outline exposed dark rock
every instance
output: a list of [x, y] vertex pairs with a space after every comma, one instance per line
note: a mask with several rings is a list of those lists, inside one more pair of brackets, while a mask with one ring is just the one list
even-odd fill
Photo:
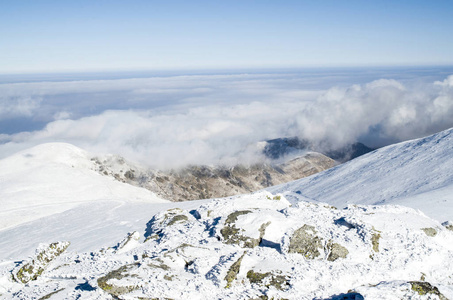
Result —
[[453, 223], [449, 221], [445, 221], [447, 222], [443, 222], [442, 225], [447, 229], [451, 231], [453, 231]]
[[25, 284], [32, 280], [36, 280], [44, 271], [51, 261], [60, 255], [69, 247], [70, 243], [68, 242], [55, 242], [57, 243], [52, 243], [43, 249], [30, 261], [21, 266], [17, 271], [13, 273], [13, 278], [17, 281]]
[[119, 268], [110, 272], [104, 276], [100, 277], [97, 281], [98, 285], [101, 289], [114, 296], [118, 296], [122, 294], [128, 293], [140, 287], [137, 286], [119, 286], [109, 283], [109, 279], [120, 279], [131, 276], [127, 273], [138, 265], [134, 264], [131, 265], [126, 265]]
[[373, 227], [373, 231], [371, 239], [373, 250], [375, 252], [379, 252], [379, 241], [381, 237], [380, 232], [376, 230]]
[[431, 285], [430, 283], [421, 281], [410, 281], [411, 287], [412, 290], [418, 293], [418, 295], [425, 295], [432, 294], [438, 296], [440, 300], [448, 300], [444, 295], [440, 293], [437, 287]]
[[239, 273], [242, 260], [246, 253], [245, 251], [238, 260], [232, 264], [226, 275], [224, 279], [227, 281], [227, 286], [226, 284], [225, 288], [230, 288], [233, 281], [236, 280], [237, 276], [238, 272]]
[[313, 259], [320, 256], [319, 248], [322, 248], [321, 241], [323, 240], [316, 235], [317, 231], [316, 231], [314, 226], [309, 225], [305, 224], [303, 226], [295, 231], [290, 240], [290, 243], [288, 251], [290, 253], [298, 253], [302, 255], [308, 259]]
[[259, 238], [253, 238], [243, 235], [242, 236], [243, 229], [237, 228], [235, 223], [239, 216], [251, 213], [252, 211], [247, 210], [243, 211], [237, 211], [230, 214], [227, 218], [225, 222], [225, 226], [219, 231], [223, 238], [223, 241], [227, 244], [234, 244], [239, 245], [246, 248], [252, 248], [257, 247], [260, 243], [263, 236], [264, 236], [266, 227], [271, 223], [269, 222], [265, 223], [260, 226], [259, 231]]
[[349, 251], [344, 247], [337, 243], [335, 243], [329, 242], [327, 245], [327, 249], [329, 253], [329, 255], [327, 259], [329, 261], [334, 261], [340, 258], [346, 258], [349, 253]]
[[423, 228], [421, 229], [427, 236], [432, 237], [433, 237], [437, 235], [437, 230], [433, 228]]
[[271, 272], [262, 273], [256, 272], [252, 270], [249, 270], [246, 275], [251, 284], [257, 284], [268, 288], [272, 286], [273, 287], [279, 290], [287, 290], [290, 286], [288, 277], [283, 275], [275, 274]]

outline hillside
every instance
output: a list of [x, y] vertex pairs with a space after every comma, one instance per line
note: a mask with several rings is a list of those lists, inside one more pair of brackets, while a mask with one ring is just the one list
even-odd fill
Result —
[[147, 189], [158, 195], [159, 197], [173, 201], [182, 201], [223, 197], [249, 193], [268, 187], [306, 177], [330, 168], [336, 165], [335, 161], [319, 153], [313, 152], [305, 152], [299, 156], [278, 164], [272, 163], [258, 163], [250, 166], [238, 165], [232, 167], [216, 166], [190, 166], [175, 170], [155, 170], [141, 167], [127, 161], [123, 158], [115, 155], [108, 155], [93, 157], [95, 168], [101, 175], [112, 177], [119, 181]]
[[66, 143], [51, 143], [40, 145], [16, 154], [0, 161], [0, 204], [2, 208], [0, 212], [0, 230], [67, 210], [80, 204], [104, 200], [115, 201], [163, 203], [167, 201], [146, 190], [123, 183], [101, 175], [94, 171], [94, 163], [90, 159], [90, 155], [81, 149]]
[[350, 204], [365, 204], [369, 205], [382, 204], [399, 204], [422, 210], [427, 215], [440, 221], [453, 220], [453, 128], [427, 137], [387, 146], [326, 171], [307, 178], [267, 189], [274, 193], [285, 193], [290, 197], [315, 201], [325, 202], [340, 208]]
[[[443, 222], [452, 219], [452, 193], [453, 128], [428, 137], [389, 146], [312, 176], [248, 195], [199, 201], [157, 203], [137, 197], [136, 202], [118, 198], [79, 203], [70, 209], [12, 227], [0, 230], [0, 297], [7, 299], [291, 299], [453, 299], [453, 286], [450, 275], [453, 268], [453, 222]], [[32, 173], [42, 159], [59, 172], [75, 170], [113, 184], [123, 193], [122, 186], [139, 189], [99, 173], [98, 164], [82, 151], [55, 151], [64, 145], [58, 144], [55, 149], [45, 145], [46, 154], [37, 148], [19, 154], [3, 166], [14, 176], [13, 165]], [[67, 194], [82, 193], [74, 182], [57, 179]], [[27, 174], [21, 173], [23, 177], [11, 177], [10, 186], [28, 182]], [[36, 191], [47, 190], [40, 181], [30, 181], [28, 188]], [[45, 169], [50, 177], [53, 169]], [[402, 203], [410, 207], [395, 205]]]

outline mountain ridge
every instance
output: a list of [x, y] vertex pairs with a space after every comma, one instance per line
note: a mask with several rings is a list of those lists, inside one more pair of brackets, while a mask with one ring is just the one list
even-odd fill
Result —
[[214, 198], [225, 197], [249, 193], [271, 186], [309, 176], [337, 165], [335, 161], [319, 153], [313, 152], [306, 152], [305, 154], [277, 164], [267, 163], [257, 163], [249, 166], [243, 165], [236, 165], [231, 167], [219, 166], [190, 166], [176, 170], [165, 171], [149, 169], [137, 166], [116, 155], [95, 156], [91, 160], [95, 162], [95, 170], [103, 175], [112, 177], [119, 181], [150, 190], [162, 198], [174, 201], [183, 201]]
[[[453, 220], [453, 174], [450, 170], [453, 163], [453, 128], [452, 128], [433, 135], [384, 147], [323, 172], [319, 173], [307, 178], [269, 188], [268, 190], [274, 193], [281, 192], [292, 192], [294, 197], [299, 197], [332, 204], [339, 207], [343, 207], [349, 204], [365, 204], [370, 205], [391, 203], [406, 205], [418, 209], [441, 221]], [[441, 190], [445, 191], [437, 195], [443, 198], [429, 200], [429, 193]], [[449, 209], [443, 211], [435, 209], [434, 204], [441, 204]], [[425, 196], [415, 201], [410, 201], [421, 194]], [[442, 203], [435, 201], [441, 199]]]

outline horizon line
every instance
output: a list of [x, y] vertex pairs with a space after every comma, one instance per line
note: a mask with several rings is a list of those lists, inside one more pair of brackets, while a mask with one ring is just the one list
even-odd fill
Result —
[[150, 68], [126, 68], [96, 69], [88, 69], [84, 70], [80, 69], [56, 70], [48, 70], [38, 71], [34, 70], [26, 71], [18, 71], [4, 72], [0, 71], [0, 76], [40, 75], [79, 74], [94, 74], [99, 73], [103, 74], [140, 73], [147, 73], [190, 72], [246, 72], [279, 71], [321, 70], [362, 69], [377, 69], [406, 68], [410, 69], [417, 68], [428, 68], [432, 67], [437, 68], [453, 68], [453, 63], [448, 63], [446, 64], [393, 64], [371, 65], [322, 65], [288, 66], [275, 66], [223, 67], [211, 67], [195, 68], [189, 67], [171, 68], [158, 68], [154, 69]]

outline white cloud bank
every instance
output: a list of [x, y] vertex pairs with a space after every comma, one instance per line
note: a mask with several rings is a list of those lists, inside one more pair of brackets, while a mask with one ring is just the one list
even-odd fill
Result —
[[418, 137], [439, 131], [453, 126], [453, 74], [442, 81], [420, 84], [410, 84], [388, 79], [375, 80], [368, 83], [337, 87], [321, 90], [318, 85], [306, 86], [306, 78], [296, 78], [286, 75], [231, 75], [227, 76], [185, 76], [161, 78], [74, 82], [31, 83], [0, 85], [4, 99], [45, 99], [34, 102], [17, 101], [10, 106], [0, 100], [0, 112], [10, 110], [24, 115], [36, 113], [43, 118], [47, 116], [50, 120], [43, 129], [27, 132], [20, 132], [0, 135], [0, 155], [5, 156], [23, 148], [46, 142], [61, 141], [68, 142], [94, 152], [116, 153], [135, 161], [159, 168], [179, 167], [188, 164], [230, 164], [238, 162], [250, 163], [261, 159], [256, 142], [268, 139], [287, 136], [299, 136], [326, 147], [333, 148], [360, 140], [374, 146]]
[[42, 100], [41, 98], [33, 98], [28, 96], [20, 97], [0, 97], [0, 118], [5, 119], [9, 119], [17, 117], [28, 117], [32, 116], [35, 111], [39, 108]]

